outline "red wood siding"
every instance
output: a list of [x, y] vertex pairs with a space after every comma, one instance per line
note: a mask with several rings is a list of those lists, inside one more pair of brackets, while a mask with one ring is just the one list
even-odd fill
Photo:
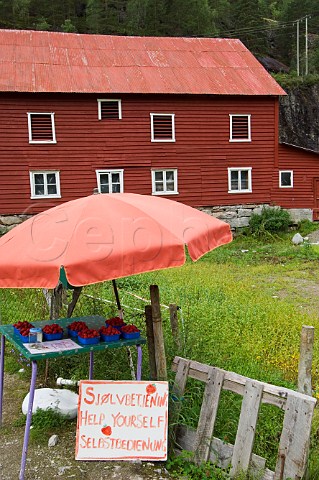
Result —
[[[151, 194], [151, 168], [178, 168], [178, 194], [168, 197], [194, 206], [221, 205], [270, 201], [273, 182], [274, 156], [277, 134], [275, 126], [275, 115], [277, 99], [273, 97], [170, 95], [113, 95], [122, 101], [122, 120], [98, 120], [98, 98], [104, 98], [102, 94], [93, 95], [67, 94], [0, 94], [0, 214], [26, 213], [36, 213], [54, 205], [83, 196], [90, 195], [97, 185], [95, 169], [124, 169], [124, 192]], [[61, 199], [30, 199], [29, 170], [60, 170]], [[27, 112], [54, 112], [57, 144], [29, 144]], [[175, 142], [161, 143], [151, 142], [151, 128], [150, 113], [175, 113]], [[238, 194], [228, 194], [228, 167], [252, 167], [252, 193]], [[229, 142], [229, 114], [251, 114], [251, 142]]]
[[[273, 175], [273, 187], [271, 199], [274, 204], [287, 208], [314, 208], [314, 178], [319, 177], [319, 154], [294, 147], [286, 145], [279, 145], [278, 150], [278, 168], [275, 169]], [[279, 170], [293, 170], [293, 188], [279, 188]]]

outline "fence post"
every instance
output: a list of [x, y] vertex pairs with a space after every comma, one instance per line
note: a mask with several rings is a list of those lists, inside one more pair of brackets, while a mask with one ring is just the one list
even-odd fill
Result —
[[167, 369], [165, 352], [163, 331], [160, 304], [159, 290], [157, 285], [150, 285], [150, 293], [152, 313], [153, 326], [154, 338], [155, 354], [157, 375], [157, 380], [167, 380]]
[[151, 305], [146, 305], [145, 308], [146, 331], [147, 339], [147, 343], [149, 360], [150, 376], [151, 380], [157, 380], [156, 359], [155, 355], [154, 334], [153, 328], [152, 309]]
[[300, 355], [298, 371], [298, 391], [307, 395], [312, 395], [312, 379], [311, 375], [312, 371], [313, 346], [314, 342], [314, 326], [307, 326], [303, 325], [302, 328], [300, 346]]
[[175, 304], [171, 304], [169, 305], [170, 319], [171, 327], [173, 339], [175, 344], [179, 351], [181, 349], [181, 345], [179, 328], [178, 323], [177, 309], [177, 305]]

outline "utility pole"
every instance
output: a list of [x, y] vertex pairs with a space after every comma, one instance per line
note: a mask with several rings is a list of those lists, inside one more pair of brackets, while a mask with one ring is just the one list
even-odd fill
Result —
[[310, 14], [305, 17], [305, 75], [308, 75], [308, 18], [311, 18]]
[[300, 74], [299, 57], [299, 24], [300, 20], [299, 18], [296, 22], [297, 28], [297, 76], [301, 75]]

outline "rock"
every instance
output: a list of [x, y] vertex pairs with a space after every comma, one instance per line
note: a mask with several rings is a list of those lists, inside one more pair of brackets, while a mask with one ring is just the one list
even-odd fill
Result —
[[[34, 399], [32, 412], [34, 413], [39, 409], [45, 410], [49, 409], [53, 409], [59, 413], [71, 419], [75, 418], [77, 415], [78, 395], [70, 390], [64, 389], [59, 389], [43, 388], [41, 389], [36, 389]], [[28, 408], [29, 396], [29, 392], [23, 400], [22, 408], [22, 412], [27, 415]]]
[[296, 245], [298, 245], [302, 243], [303, 243], [304, 240], [302, 236], [298, 233], [297, 233], [293, 236], [292, 241], [292, 243]]
[[59, 438], [58, 440], [58, 435], [55, 434], [53, 435], [49, 438], [48, 445], [48, 447], [53, 447], [57, 445]]

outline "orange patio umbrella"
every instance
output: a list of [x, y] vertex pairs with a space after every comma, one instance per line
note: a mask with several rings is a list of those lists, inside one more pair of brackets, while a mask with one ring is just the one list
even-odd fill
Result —
[[215, 248], [232, 240], [230, 228], [228, 224], [198, 210], [178, 202], [159, 197], [124, 193], [122, 194], [99, 194], [73, 200], [47, 210], [27, 220], [0, 238], [0, 288], [55, 288], [59, 281], [61, 267], [65, 272], [67, 280], [72, 286], [82, 286], [156, 270], [184, 265], [186, 259], [185, 244], [193, 261]]

